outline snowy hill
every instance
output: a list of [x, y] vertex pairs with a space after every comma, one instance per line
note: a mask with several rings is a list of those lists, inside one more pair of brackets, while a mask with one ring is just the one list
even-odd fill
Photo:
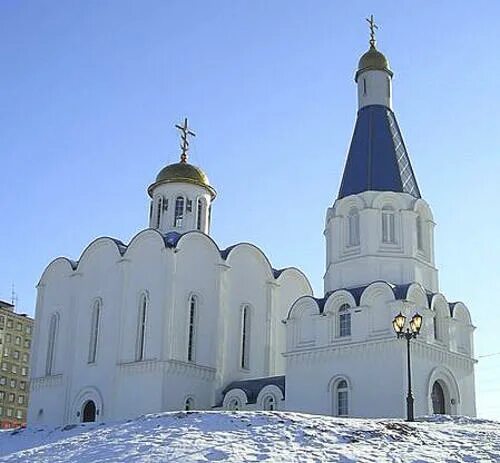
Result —
[[33, 428], [0, 432], [0, 462], [72, 463], [125, 462], [151, 463], [156, 462], [263, 462], [398, 462], [500, 462], [500, 422], [460, 417], [431, 417], [409, 424], [401, 420], [346, 419], [282, 412], [179, 412], [144, 416], [137, 419], [114, 423], [70, 425], [60, 428]]

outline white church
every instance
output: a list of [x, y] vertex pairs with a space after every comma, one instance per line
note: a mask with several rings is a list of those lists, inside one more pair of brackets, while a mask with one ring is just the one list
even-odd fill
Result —
[[434, 260], [434, 220], [430, 207], [421, 195], [392, 106], [392, 76], [387, 58], [376, 48], [373, 33], [369, 50], [361, 57], [355, 76], [358, 95], [357, 118], [337, 198], [327, 211], [324, 232], [326, 243], [326, 262], [323, 297], [314, 297], [308, 278], [297, 268], [275, 269], [257, 245], [242, 243], [221, 250], [210, 233], [211, 212], [217, 194], [204, 171], [188, 162], [188, 121], [181, 127], [183, 147], [180, 162], [164, 167], [147, 190], [150, 197], [149, 227], [132, 238], [128, 244], [105, 236], [90, 243], [77, 261], [58, 257], [45, 268], [38, 285], [31, 373], [31, 394], [28, 416], [29, 424], [57, 424], [130, 418], [153, 412], [196, 409], [283, 410], [353, 417], [404, 417], [406, 413], [407, 364], [405, 342], [396, 337], [391, 320], [400, 312], [409, 319], [417, 312], [424, 318], [419, 336], [411, 342], [415, 415], [438, 413], [476, 415], [474, 374], [473, 327], [468, 309], [462, 302], [449, 302], [439, 290], [438, 272]]

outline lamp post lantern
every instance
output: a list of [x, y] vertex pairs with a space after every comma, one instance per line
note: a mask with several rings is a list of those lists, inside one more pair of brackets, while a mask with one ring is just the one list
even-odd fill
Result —
[[394, 319], [392, 323], [394, 330], [396, 333], [398, 338], [404, 338], [407, 342], [407, 363], [408, 385], [408, 389], [406, 401], [407, 401], [407, 421], [414, 421], [414, 400], [412, 392], [411, 379], [411, 360], [410, 341], [419, 335], [422, 324], [422, 316], [416, 312], [409, 323], [409, 327], [407, 327], [405, 331], [406, 317], [400, 312]]

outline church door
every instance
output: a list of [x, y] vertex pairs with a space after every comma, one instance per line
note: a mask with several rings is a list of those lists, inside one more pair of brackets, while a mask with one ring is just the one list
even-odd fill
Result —
[[432, 398], [433, 414], [446, 414], [445, 405], [445, 397], [443, 389], [440, 383], [436, 381], [433, 385], [431, 397]]
[[83, 411], [82, 422], [94, 422], [96, 419], [96, 408], [95, 404], [92, 400], [88, 400], [84, 406]]

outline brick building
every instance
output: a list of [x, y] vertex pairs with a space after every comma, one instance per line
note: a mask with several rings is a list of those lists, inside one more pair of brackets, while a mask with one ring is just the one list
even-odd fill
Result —
[[9, 428], [24, 425], [26, 420], [29, 390], [29, 373], [30, 351], [33, 326], [33, 319], [24, 314], [15, 313], [14, 305], [0, 300], [0, 428]]

